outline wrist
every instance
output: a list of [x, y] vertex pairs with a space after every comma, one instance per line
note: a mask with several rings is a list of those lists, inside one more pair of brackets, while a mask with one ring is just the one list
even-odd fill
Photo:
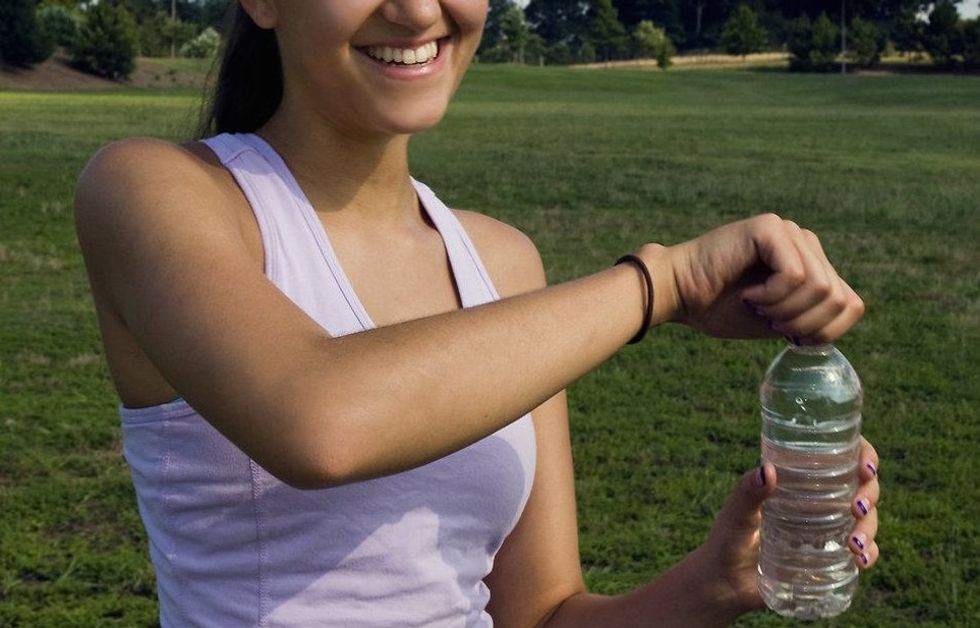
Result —
[[706, 610], [713, 620], [727, 626], [741, 616], [756, 609], [752, 604], [746, 602], [743, 597], [722, 574], [722, 568], [717, 558], [707, 545], [701, 545], [682, 561], [690, 570], [690, 584], [700, 607]]
[[680, 298], [674, 271], [674, 258], [677, 253], [677, 247], [668, 247], [654, 243], [649, 243], [642, 246], [635, 254], [643, 260], [650, 272], [654, 286], [654, 300], [650, 326], [653, 327], [668, 322], [680, 322], [683, 318], [683, 304]]

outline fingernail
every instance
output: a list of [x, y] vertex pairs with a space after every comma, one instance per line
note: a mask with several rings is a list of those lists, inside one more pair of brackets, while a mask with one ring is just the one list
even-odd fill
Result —
[[866, 554], [862, 553], [860, 556], [860, 558], [863, 564], [866, 565], [870, 562]]
[[757, 486], [761, 487], [766, 485], [765, 469], [764, 466], [760, 466], [758, 476], [757, 482]]
[[857, 508], [861, 511], [862, 515], [866, 516], [869, 512], [868, 507], [864, 499], [860, 499], [856, 501]]
[[852, 537], [852, 541], [858, 549], [862, 550], [865, 548], [864, 544], [859, 536], [856, 535]]
[[799, 336], [793, 336], [792, 339], [792, 343], [797, 346], [801, 346], [801, 340]]
[[866, 466], [873, 476], [877, 476], [878, 471], [877, 470], [874, 464], [869, 462]]

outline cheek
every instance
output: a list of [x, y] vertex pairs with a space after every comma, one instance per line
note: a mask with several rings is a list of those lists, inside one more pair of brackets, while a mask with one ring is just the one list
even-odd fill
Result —
[[488, 4], [486, 0], [444, 0], [445, 9], [463, 33], [479, 36], [482, 32], [488, 13]]

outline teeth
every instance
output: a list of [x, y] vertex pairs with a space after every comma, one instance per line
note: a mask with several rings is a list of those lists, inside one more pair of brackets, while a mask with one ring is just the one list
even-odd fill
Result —
[[437, 57], [439, 52], [438, 43], [434, 41], [414, 49], [405, 49], [393, 48], [386, 46], [373, 46], [366, 49], [367, 54], [373, 58], [390, 63], [396, 63], [409, 65], [425, 63]]

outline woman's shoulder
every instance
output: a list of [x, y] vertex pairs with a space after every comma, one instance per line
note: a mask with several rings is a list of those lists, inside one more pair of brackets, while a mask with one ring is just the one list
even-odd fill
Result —
[[79, 175], [75, 191], [76, 223], [126, 220], [126, 218], [159, 212], [179, 212], [206, 206], [215, 209], [219, 214], [222, 207], [230, 208], [232, 186], [228, 185], [228, 174], [207, 147], [200, 143], [194, 142], [181, 145], [154, 138], [129, 138], [110, 143], [96, 152]]
[[522, 231], [504, 222], [475, 211], [457, 209], [453, 211], [473, 242], [499, 293], [503, 297], [511, 296], [534, 290], [546, 286], [546, 279], [542, 261], [537, 248], [531, 239]]
[[78, 191], [99, 195], [118, 193], [137, 194], [146, 188], [179, 181], [181, 190], [191, 188], [195, 192], [210, 192], [215, 187], [216, 179], [215, 174], [220, 165], [214, 155], [203, 144], [196, 142], [178, 144], [155, 138], [137, 137], [114, 141], [98, 150], [85, 166], [78, 179]]

